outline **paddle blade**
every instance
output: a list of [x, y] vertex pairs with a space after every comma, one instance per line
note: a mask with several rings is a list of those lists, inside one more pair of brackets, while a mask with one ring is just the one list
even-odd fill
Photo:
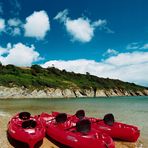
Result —
[[67, 114], [65, 113], [59, 113], [55, 118], [57, 123], [64, 123], [67, 119]]
[[84, 133], [88, 133], [91, 129], [91, 122], [89, 120], [85, 119], [84, 120], [80, 120], [80, 121], [76, 123], [76, 130], [79, 132]]
[[76, 117], [80, 119], [80, 120], [84, 118], [85, 116], [85, 111], [83, 110], [78, 110], [75, 115], [76, 115]]
[[112, 126], [114, 123], [115, 122], [113, 114], [109, 113], [111, 114], [107, 114], [105, 115], [103, 121], [104, 119], [104, 123], [110, 126]]

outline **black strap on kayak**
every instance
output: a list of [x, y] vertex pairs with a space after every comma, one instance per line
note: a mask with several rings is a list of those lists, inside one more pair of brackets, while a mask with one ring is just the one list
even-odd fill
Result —
[[64, 123], [67, 119], [67, 114], [65, 113], [59, 113], [55, 118], [56, 122], [59, 123]]
[[19, 118], [22, 120], [28, 120], [30, 118], [31, 114], [28, 112], [23, 112], [19, 113]]
[[22, 124], [22, 128], [26, 129], [27, 128], [35, 128], [37, 124], [37, 122], [33, 120], [25, 120], [27, 121], [23, 121]]
[[75, 116], [81, 120], [85, 117], [85, 111], [83, 110], [78, 110], [75, 115]]
[[79, 132], [84, 133], [88, 133], [91, 129], [91, 122], [87, 119], [83, 119], [85, 120], [80, 120], [80, 121], [76, 123], [76, 130]]

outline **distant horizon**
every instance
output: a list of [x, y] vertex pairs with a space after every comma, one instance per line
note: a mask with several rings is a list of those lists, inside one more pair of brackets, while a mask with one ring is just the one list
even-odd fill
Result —
[[68, 2], [64, 0], [60, 2], [56, 0], [54, 2], [38, 0], [25, 1], [21, 0], [0, 0], [0, 60], [3, 65], [12, 64], [18, 66], [29, 66], [36, 64], [46, 67], [54, 65], [57, 69], [64, 69], [67, 71], [72, 71], [76, 73], [84, 73], [88, 72], [93, 75], [100, 77], [115, 79], [119, 79], [126, 82], [129, 82], [144, 86], [148, 86], [148, 22], [148, 16], [147, 9], [148, 1], [146, 0], [138, 1], [140, 0], [127, 0], [123, 1], [109, 0], [111, 1], [103, 0], [89, 0], [85, 2], [76, 0], [74, 1]]

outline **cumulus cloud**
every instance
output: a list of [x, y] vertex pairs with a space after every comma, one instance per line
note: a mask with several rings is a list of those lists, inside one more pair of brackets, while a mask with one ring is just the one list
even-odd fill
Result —
[[106, 60], [104, 61], [106, 62], [110, 64], [111, 64], [119, 66], [132, 65], [142, 63], [148, 62], [148, 52], [133, 52], [131, 53], [121, 53], [116, 56], [113, 56], [109, 58]]
[[[8, 43], [6, 48], [3, 48], [3, 52], [2, 50], [0, 57], [0, 61], [5, 65], [9, 64], [13, 64], [19, 66], [31, 66], [32, 63], [39, 60], [40, 59], [39, 54], [35, 49], [34, 45], [28, 46], [25, 45], [21, 43], [14, 44], [13, 46], [9, 43]], [[5, 53], [7, 53], [7, 55], [5, 56], [2, 55]], [[0, 50], [1, 52], [1, 47]]]
[[0, 32], [4, 31], [5, 27], [5, 20], [1, 18], [0, 19]]
[[148, 76], [147, 78], [148, 70], [148, 52], [134, 52], [130, 53], [120, 53], [117, 55], [103, 60], [99, 62], [94, 61], [94, 60], [81, 59], [77, 60], [65, 61], [58, 60], [60, 61], [49, 61], [45, 63], [42, 65], [43, 67], [54, 66], [62, 70], [63, 69], [67, 70], [68, 71], [72, 71], [77, 73], [81, 73], [85, 74], [87, 72], [91, 73], [93, 75], [100, 76], [98, 77], [103, 77], [107, 78], [107, 77], [116, 79], [120, 79], [124, 81], [127, 81], [136, 83], [142, 85], [148, 86]]
[[67, 31], [71, 36], [73, 41], [88, 42], [92, 40], [90, 39], [92, 39], [94, 35], [94, 31], [95, 31], [97, 27], [101, 30], [104, 28], [108, 28], [106, 26], [107, 22], [106, 20], [102, 20], [100, 19], [94, 22], [93, 23], [90, 19], [82, 17], [76, 19], [72, 19], [69, 17], [68, 16], [68, 11], [66, 8], [65, 10], [58, 13], [54, 18], [55, 20], [59, 20], [60, 22], [64, 23], [64, 25]]
[[21, 35], [22, 23], [22, 21], [20, 19], [16, 18], [12, 18], [7, 21], [8, 26], [7, 24], [7, 29], [6, 29], [8, 34], [13, 35], [11, 36]]
[[34, 37], [38, 39], [43, 39], [46, 35], [49, 30], [50, 30], [50, 22], [48, 16], [46, 12], [42, 10], [43, 11], [36, 11], [31, 15], [26, 18], [26, 23], [24, 25], [25, 32], [25, 36], [30, 37]]
[[93, 38], [94, 34], [94, 30], [95, 28], [91, 26], [90, 21], [88, 20], [86, 20], [82, 18], [79, 18], [75, 20], [67, 20], [65, 26], [66, 24], [66, 28], [67, 32], [70, 32], [68, 33], [72, 36], [73, 40], [75, 40], [83, 42], [88, 42]]

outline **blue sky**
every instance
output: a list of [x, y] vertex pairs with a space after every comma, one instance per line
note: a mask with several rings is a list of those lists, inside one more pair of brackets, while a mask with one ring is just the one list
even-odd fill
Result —
[[87, 71], [94, 75], [102, 77], [108, 77], [136, 83], [143, 85], [148, 86], [148, 80], [147, 76], [148, 72], [148, 16], [147, 10], [148, 0], [126, 0], [122, 1], [116, 0], [93, 0], [81, 1], [77, 0], [73, 1], [61, 0], [63, 1], [56, 0], [52, 1], [46, 0], [32, 0], [28, 1], [22, 0], [0, 0], [0, 60], [4, 65], [9, 64], [14, 64], [20, 66], [29, 66], [36, 63], [46, 67], [53, 65], [58, 68], [85, 74]]

